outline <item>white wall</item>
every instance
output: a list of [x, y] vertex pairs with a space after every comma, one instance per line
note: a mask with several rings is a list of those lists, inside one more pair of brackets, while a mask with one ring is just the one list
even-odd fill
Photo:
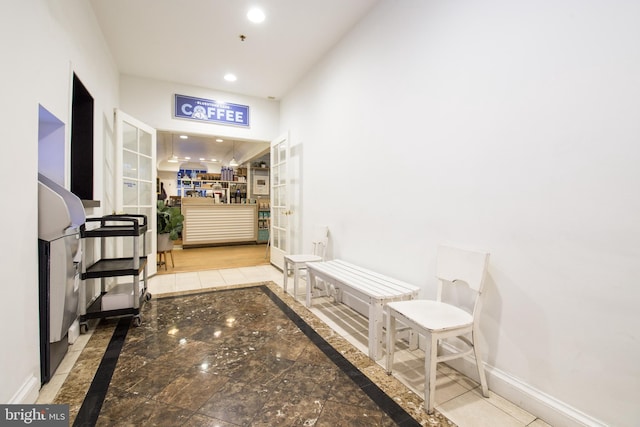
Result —
[[3, 245], [0, 267], [2, 282], [0, 289], [0, 321], [4, 346], [0, 353], [0, 403], [31, 403], [35, 401], [40, 384], [38, 308], [37, 197], [38, 145], [38, 105], [40, 104], [66, 124], [67, 146], [68, 150], [72, 72], [76, 72], [95, 100], [95, 112], [96, 158], [94, 162], [94, 189], [97, 199], [104, 193], [102, 177], [104, 173], [100, 156], [106, 143], [102, 137], [110, 132], [108, 127], [112, 125], [112, 109], [117, 103], [118, 75], [100, 34], [97, 30], [98, 26], [88, 2], [80, 0], [32, 0], [28, 2], [1, 2], [0, 7], [0, 50], [3, 56], [0, 111], [2, 119], [2, 147], [4, 154], [0, 175], [3, 185], [4, 207], [1, 211]]
[[[123, 74], [120, 85], [120, 95], [122, 110], [151, 126], [159, 130], [221, 136], [231, 138], [265, 141], [270, 141], [277, 136], [277, 130], [279, 114], [279, 102], [269, 100], [222, 92], [204, 88], [143, 78]], [[175, 94], [185, 95], [250, 106], [250, 127], [237, 127], [173, 118], [174, 98]]]
[[289, 130], [303, 175], [300, 204], [305, 246], [313, 223], [326, 223], [330, 227], [333, 255], [420, 285], [426, 298], [435, 296], [434, 266], [436, 245], [446, 243], [489, 249], [492, 255], [486, 302], [481, 324], [491, 375], [490, 386], [557, 425], [600, 424], [634, 427], [640, 419], [640, 354], [638, 304], [640, 300], [640, 190], [640, 49], [640, 2], [562, 1], [515, 2], [504, 0], [469, 1], [384, 0], [282, 101], [280, 131]]
[[172, 171], [158, 171], [158, 177], [164, 185], [165, 191], [167, 193], [167, 197], [172, 196], [177, 196], [177, 173]]

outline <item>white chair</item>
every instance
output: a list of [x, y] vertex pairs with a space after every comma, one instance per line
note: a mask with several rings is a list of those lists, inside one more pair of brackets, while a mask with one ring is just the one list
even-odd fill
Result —
[[[433, 414], [437, 363], [463, 357], [474, 353], [483, 395], [489, 397], [487, 385], [478, 336], [479, 313], [481, 309], [483, 286], [489, 259], [489, 253], [476, 252], [444, 246], [440, 246], [438, 250], [436, 275], [439, 281], [436, 300], [424, 300], [418, 299], [405, 301], [391, 302], [386, 305], [386, 327], [387, 335], [386, 346], [387, 350], [386, 369], [388, 374], [392, 373], [396, 336], [396, 319], [417, 333], [426, 337], [425, 354], [425, 380], [424, 405], [427, 413]], [[459, 282], [465, 282], [473, 292], [473, 308], [470, 313], [455, 305], [442, 302], [443, 289], [445, 285], [454, 286]], [[438, 344], [440, 339], [456, 338], [462, 341], [464, 349], [452, 354], [438, 355]]]
[[289, 254], [284, 256], [284, 267], [283, 271], [284, 275], [283, 286], [284, 291], [287, 292], [287, 286], [289, 271], [293, 270], [294, 278], [294, 298], [297, 294], [299, 281], [302, 272], [306, 271], [306, 263], [324, 261], [325, 257], [329, 231], [327, 226], [316, 226], [313, 231], [312, 240], [312, 249], [311, 254]]

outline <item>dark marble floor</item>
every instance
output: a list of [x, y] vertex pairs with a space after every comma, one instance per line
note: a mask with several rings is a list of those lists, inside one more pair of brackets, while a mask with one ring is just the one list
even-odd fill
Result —
[[69, 403], [71, 417], [77, 426], [275, 426], [372, 426], [453, 425], [440, 415], [426, 416], [415, 399], [365, 357], [335, 336], [326, 334], [326, 328], [273, 286], [266, 284], [153, 299], [144, 306], [142, 327], [131, 327], [129, 319], [101, 321], [55, 399], [55, 403]]

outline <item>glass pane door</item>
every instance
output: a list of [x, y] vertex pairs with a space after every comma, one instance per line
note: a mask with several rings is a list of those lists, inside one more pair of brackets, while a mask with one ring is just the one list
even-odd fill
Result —
[[271, 228], [270, 233], [271, 239], [270, 262], [282, 270], [284, 267], [284, 255], [289, 253], [290, 249], [289, 214], [291, 214], [288, 193], [288, 173], [287, 164], [289, 156], [289, 150], [288, 135], [286, 134], [274, 140], [271, 144]]
[[[157, 172], [154, 166], [156, 162], [156, 130], [116, 109], [116, 122], [118, 145], [118, 150], [116, 168], [119, 183], [116, 187], [116, 205], [118, 213], [145, 214], [149, 225], [146, 237], [146, 248], [140, 247], [140, 254], [155, 254], [149, 259], [147, 271], [149, 275], [154, 274], [157, 268], [155, 260], [156, 244], [155, 227], [156, 219], [155, 215], [157, 199], [155, 185], [155, 180]], [[132, 248], [128, 245], [119, 245], [122, 256], [127, 257], [132, 256]]]

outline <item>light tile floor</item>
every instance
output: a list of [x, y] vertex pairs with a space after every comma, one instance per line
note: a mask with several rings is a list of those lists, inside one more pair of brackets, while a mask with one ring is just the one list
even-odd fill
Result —
[[[490, 391], [490, 398], [482, 397], [477, 383], [445, 365], [439, 364], [437, 375], [436, 409], [460, 427], [551, 427], [536, 417]], [[260, 266], [170, 274], [156, 275], [149, 280], [148, 291], [154, 295], [271, 280], [282, 287], [283, 283], [283, 273], [269, 264]], [[363, 352], [367, 354], [367, 324], [366, 319], [344, 305], [318, 300], [310, 310], [335, 331]], [[411, 351], [407, 349], [395, 352], [394, 375], [413, 391], [422, 397], [424, 378], [423, 354], [421, 350]], [[51, 381], [42, 388], [37, 403], [48, 403], [52, 401], [92, 334], [82, 334], [70, 348], [66, 356]], [[304, 301], [305, 284], [302, 280], [297, 297], [300, 301]], [[291, 283], [288, 291], [293, 291]], [[384, 360], [378, 362], [383, 364]]]

